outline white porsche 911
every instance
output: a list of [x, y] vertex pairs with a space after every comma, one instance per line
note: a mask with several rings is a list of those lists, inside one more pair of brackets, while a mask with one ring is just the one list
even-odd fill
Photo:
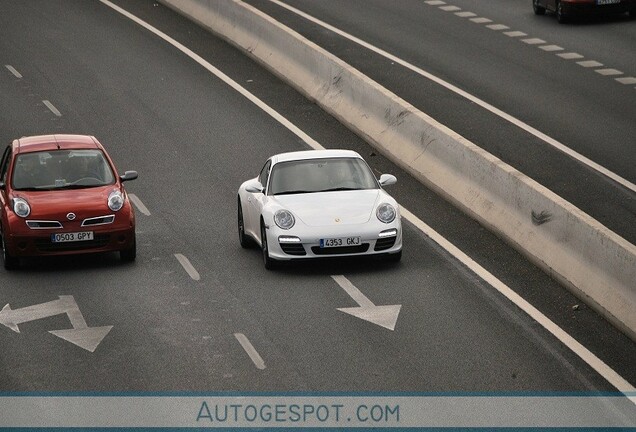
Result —
[[258, 177], [244, 182], [238, 190], [238, 233], [241, 246], [246, 248], [256, 243], [261, 247], [265, 268], [272, 269], [279, 261], [338, 256], [384, 255], [389, 261], [400, 261], [402, 252], [402, 230], [398, 203], [382, 189], [398, 181], [393, 175], [383, 174], [377, 180], [368, 165], [358, 153], [346, 150], [312, 150], [278, 154], [267, 160]]

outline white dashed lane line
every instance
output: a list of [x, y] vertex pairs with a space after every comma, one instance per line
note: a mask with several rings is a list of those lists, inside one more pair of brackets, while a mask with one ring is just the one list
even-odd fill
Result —
[[567, 60], [571, 60], [582, 59], [584, 56], [580, 54], [572, 52], [570, 52], [566, 53], [556, 54], [560, 57]]
[[150, 216], [150, 212], [140, 199], [134, 194], [129, 193], [128, 195], [131, 201], [139, 211], [143, 214], [147, 216]]
[[259, 354], [246, 336], [242, 333], [235, 333], [234, 335], [254, 364], [258, 369], [262, 370], [266, 368], [265, 363], [261, 356]]
[[[468, 11], [464, 11], [459, 7], [447, 3], [441, 0], [428, 0], [423, 2], [432, 6], [436, 6], [441, 10], [454, 13], [457, 17], [468, 18], [473, 22], [479, 24], [486, 24], [486, 28], [497, 31], [508, 30], [511, 28], [504, 24], [493, 23], [493, 20], [485, 17], [480, 17], [475, 13]], [[529, 45], [536, 45], [540, 49], [546, 52], [554, 53], [565, 60], [579, 60], [585, 58], [577, 53], [569, 52], [561, 53], [566, 49], [557, 45], [548, 44], [546, 41], [538, 38], [528, 38], [520, 40]], [[602, 76], [613, 77], [621, 76], [625, 73], [616, 69], [608, 68], [594, 70]], [[599, 68], [605, 65], [593, 60], [576, 62], [579, 65], [586, 68]], [[619, 83], [625, 85], [631, 85], [636, 84], [636, 78], [632, 77], [613, 78]], [[524, 37], [529, 36], [525, 33], [520, 31], [513, 30], [504, 32], [504, 34], [510, 37]]]
[[511, 37], [523, 37], [528, 36], [527, 33], [526, 33], [519, 31], [510, 31], [508, 32], [504, 32], [505, 35]]
[[62, 115], [60, 111], [49, 101], [47, 100], [43, 100], [44, 105], [55, 115], [58, 117], [61, 117]]
[[5, 65], [5, 66], [16, 78], [20, 79], [23, 77], [13, 66], [9, 65]]
[[565, 49], [561, 47], [556, 45], [543, 45], [545, 46], [540, 46], [539, 48], [547, 52], [551, 52], [562, 51]]
[[181, 254], [174, 254], [175, 258], [177, 259], [184, 269], [193, 280], [198, 281], [200, 280], [200, 275], [198, 272], [190, 262], [187, 257]]

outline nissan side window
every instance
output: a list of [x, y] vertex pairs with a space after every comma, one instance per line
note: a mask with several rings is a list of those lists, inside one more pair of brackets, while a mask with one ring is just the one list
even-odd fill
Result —
[[261, 172], [259, 176], [259, 181], [264, 189], [264, 193], [267, 186], [267, 181], [268, 181], [271, 164], [271, 161], [267, 161]]

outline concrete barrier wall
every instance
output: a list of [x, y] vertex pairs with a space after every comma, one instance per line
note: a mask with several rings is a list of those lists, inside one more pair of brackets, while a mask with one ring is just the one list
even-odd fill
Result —
[[611, 231], [566, 201], [431, 118], [326, 51], [262, 13], [238, 0], [161, 0], [166, 4], [214, 32], [248, 53], [364, 138], [379, 151], [499, 235], [572, 290], [583, 300], [595, 308], [636, 341], [636, 247]]

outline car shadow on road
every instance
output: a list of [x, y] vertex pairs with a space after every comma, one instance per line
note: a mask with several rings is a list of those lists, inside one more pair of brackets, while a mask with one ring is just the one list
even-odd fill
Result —
[[107, 269], [112, 269], [131, 266], [131, 264], [122, 262], [119, 258], [119, 254], [114, 252], [107, 252], [103, 253], [41, 257], [22, 258], [19, 272], [40, 273], [84, 272], [88, 270]]
[[404, 264], [392, 262], [388, 262], [385, 257], [333, 257], [308, 260], [302, 260], [279, 263], [275, 271], [286, 274], [295, 275], [301, 274], [314, 276], [319, 275], [352, 274], [361, 273], [365, 274], [376, 273], [384, 273], [396, 271]]

